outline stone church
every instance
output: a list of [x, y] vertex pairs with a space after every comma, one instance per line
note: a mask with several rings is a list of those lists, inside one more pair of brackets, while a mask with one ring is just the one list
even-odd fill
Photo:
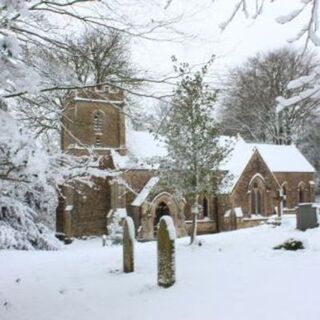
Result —
[[[113, 169], [119, 174], [118, 178], [94, 178], [95, 186], [79, 185], [72, 187], [63, 187], [57, 211], [56, 223], [58, 232], [65, 233], [68, 237], [90, 235], [101, 235], [107, 233], [107, 226], [114, 214], [130, 215], [133, 219], [137, 230], [137, 239], [148, 240], [154, 239], [158, 222], [163, 215], [169, 215], [173, 218], [178, 236], [186, 236], [191, 228], [191, 205], [184, 200], [177, 200], [166, 190], [159, 189], [156, 167], [151, 165], [148, 159], [166, 156], [166, 147], [160, 142], [155, 140], [152, 135], [146, 132], [133, 130], [126, 121], [125, 100], [122, 92], [105, 87], [97, 90], [74, 92], [67, 97], [63, 119], [63, 129], [61, 135], [61, 146], [64, 151], [79, 156], [87, 155], [89, 147], [99, 156], [99, 167], [106, 170]], [[283, 213], [294, 213], [298, 203], [315, 201], [315, 170], [294, 145], [286, 146], [247, 143], [240, 137], [222, 137], [231, 143], [233, 150], [221, 166], [226, 180], [218, 194], [203, 194], [199, 199], [199, 203], [202, 207], [198, 222], [198, 234], [212, 233], [257, 225], [265, 221], [272, 215]]]

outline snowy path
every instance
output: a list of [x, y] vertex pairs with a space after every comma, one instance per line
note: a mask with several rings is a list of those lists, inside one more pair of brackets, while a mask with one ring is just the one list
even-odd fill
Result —
[[[290, 320], [320, 320], [319, 294], [320, 282], [319, 276], [320, 266], [320, 229], [314, 229], [304, 233], [296, 231], [288, 224], [278, 228], [264, 226], [252, 229], [201, 237], [204, 244], [200, 247], [188, 247], [188, 239], [180, 239], [177, 243], [177, 282], [174, 287], [167, 289], [157, 288], [156, 283], [156, 242], [136, 245], [136, 272], [132, 274], [121, 274], [122, 258], [121, 247], [102, 248], [99, 240], [78, 241], [60, 252], [26, 252], [4, 251], [0, 252], [0, 320], [73, 320], [164, 319], [169, 320], [173, 319], [256, 320]], [[295, 237], [307, 242], [307, 250], [295, 252], [272, 250], [273, 246], [290, 237]]]

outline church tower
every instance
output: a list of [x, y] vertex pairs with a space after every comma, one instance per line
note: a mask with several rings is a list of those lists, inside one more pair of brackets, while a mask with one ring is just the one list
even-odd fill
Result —
[[101, 89], [73, 92], [67, 96], [65, 108], [63, 115], [62, 123], [61, 146], [63, 151], [78, 155], [83, 155], [88, 147], [93, 148], [99, 155], [108, 155], [111, 149], [115, 149], [124, 152], [125, 146], [125, 118], [123, 113], [124, 101], [123, 92], [105, 86]]
[[[70, 93], [66, 98], [65, 108], [63, 112], [61, 139], [61, 147], [64, 152], [79, 156], [87, 155], [90, 148], [98, 155], [103, 157], [102, 165], [106, 168], [113, 167], [111, 156], [111, 150], [117, 150], [121, 155], [126, 155], [125, 126], [125, 117], [123, 112], [124, 104], [124, 96], [122, 91], [111, 89], [107, 86], [97, 89], [84, 90]], [[56, 227], [58, 232], [64, 233], [68, 237], [88, 235], [100, 235], [106, 233], [107, 220], [107, 216], [111, 209], [118, 204], [113, 204], [113, 190], [117, 186], [109, 180], [111, 179], [94, 178], [95, 186], [93, 187], [78, 183], [73, 188], [67, 187], [62, 187], [62, 193], [57, 210]]]

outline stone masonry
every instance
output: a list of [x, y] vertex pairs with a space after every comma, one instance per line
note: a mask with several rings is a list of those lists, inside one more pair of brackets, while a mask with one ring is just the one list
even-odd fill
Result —
[[[148, 169], [132, 169], [122, 171], [122, 177], [129, 189], [124, 185], [119, 185], [116, 180], [98, 178], [94, 180], [96, 183], [94, 188], [79, 184], [71, 188], [63, 187], [59, 203], [56, 222], [57, 230], [71, 236], [101, 235], [107, 233], [107, 225], [113, 212], [118, 209], [123, 209], [133, 218], [137, 237], [142, 240], [148, 240], [155, 239], [160, 218], [164, 215], [169, 215], [173, 219], [178, 236], [186, 236], [190, 230], [191, 221], [191, 206], [187, 199], [179, 200], [174, 199], [170, 190], [155, 190], [138, 206], [132, 206], [134, 200], [151, 178], [156, 175], [156, 171]], [[261, 222], [261, 217], [267, 217], [276, 213], [281, 201], [286, 210], [294, 210], [299, 202], [313, 202], [315, 198], [314, 173], [298, 172], [271, 172], [257, 149], [247, 164], [232, 191], [228, 194], [204, 194], [199, 197], [199, 203], [203, 208], [198, 221], [198, 234], [211, 233], [234, 229], [240, 227], [252, 226]], [[127, 156], [126, 125], [123, 111], [124, 105], [124, 97], [122, 92], [116, 92], [106, 87], [99, 90], [92, 90], [70, 93], [66, 98], [66, 105], [63, 117], [63, 129], [61, 135], [61, 147], [63, 151], [79, 156], [87, 155], [87, 147], [92, 147], [99, 158], [100, 167], [108, 169], [115, 167], [111, 152], [117, 151], [122, 156]], [[225, 218], [225, 213], [232, 208], [241, 208], [242, 217]]]

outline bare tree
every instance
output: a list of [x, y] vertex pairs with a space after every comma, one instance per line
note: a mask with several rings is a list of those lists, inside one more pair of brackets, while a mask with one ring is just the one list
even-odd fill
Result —
[[53, 85], [59, 83], [72, 83], [82, 85], [99, 84], [105, 81], [110, 80], [126, 83], [131, 81], [136, 73], [132, 66], [130, 59], [130, 38], [119, 31], [102, 31], [95, 29], [88, 29], [76, 36], [66, 36], [64, 41], [66, 47], [58, 50], [51, 45], [45, 47], [29, 46], [25, 46], [25, 56], [29, 65], [33, 66], [41, 76], [46, 85]]
[[308, 53], [302, 55], [296, 50], [287, 48], [283, 48], [264, 54], [259, 54], [254, 57], [250, 58], [241, 66], [230, 71], [225, 90], [224, 90], [222, 99], [223, 105], [221, 113], [223, 127], [227, 130], [240, 133], [249, 140], [272, 142], [278, 144], [289, 144], [295, 139], [295, 135], [300, 132], [305, 121], [312, 116], [312, 112], [318, 105], [320, 101], [299, 101], [290, 108], [285, 108], [281, 112], [277, 112], [277, 97], [281, 96], [288, 98], [295, 96], [306, 87], [295, 89], [288, 89], [288, 84], [294, 79], [311, 74], [315, 70], [317, 63], [315, 55]]
[[[37, 223], [41, 213], [46, 206], [46, 199], [53, 199], [57, 192], [57, 186], [71, 184], [76, 180], [82, 183], [92, 183], [92, 176], [115, 176], [115, 171], [99, 170], [96, 158], [91, 154], [87, 157], [78, 158], [58, 153], [51, 157], [33, 141], [33, 136], [22, 129], [20, 123], [16, 121], [9, 115], [7, 105], [2, 103], [4, 99], [25, 95], [24, 102], [40, 107], [48, 97], [41, 101], [34, 99], [35, 93], [54, 92], [78, 88], [98, 86], [92, 78], [92, 83], [85, 85], [79, 82], [72, 83], [61, 77], [55, 78], [56, 82], [49, 78], [43, 78], [34, 64], [28, 64], [22, 53], [22, 45], [31, 44], [44, 51], [48, 48], [53, 51], [60, 50], [69, 50], [65, 35], [73, 33], [85, 27], [89, 29], [97, 29], [106, 34], [114, 32], [132, 37], [148, 39], [155, 39], [157, 31], [165, 30], [181, 17], [166, 18], [155, 20], [147, 16], [143, 21], [135, 21], [123, 12], [127, 8], [128, 2], [124, 0], [105, 1], [83, 0], [52, 0], [48, 1], [38, 0], [23, 1], [19, 0], [1, 0], [0, 5], [0, 121], [0, 228], [2, 242], [0, 247], [28, 249], [32, 247], [41, 248], [47, 248], [47, 237], [44, 238], [42, 225]], [[27, 115], [32, 121], [41, 123], [42, 128], [51, 123], [51, 114], [43, 113], [40, 118], [35, 111], [34, 115]], [[48, 56], [43, 69], [48, 70], [52, 57]], [[136, 0], [135, 4], [142, 6], [148, 5], [148, 1]], [[60, 69], [60, 75], [69, 75], [66, 69]], [[51, 102], [60, 103], [53, 97], [49, 97]], [[98, 70], [103, 71], [105, 66], [100, 66]], [[101, 71], [99, 78], [103, 76]]]
[[[66, 35], [71, 33], [74, 38], [77, 31], [85, 28], [98, 30], [107, 35], [113, 32], [127, 37], [162, 41], [171, 39], [169, 35], [176, 34], [174, 25], [183, 18], [179, 15], [164, 15], [164, 9], [159, 6], [160, 0], [151, 3], [143, 0], [135, 0], [135, 9], [158, 8], [158, 19], [146, 16], [138, 19], [133, 15], [129, 15], [128, 2], [124, 0], [117, 1], [77, 0], [69, 1], [65, 0], [44, 1], [40, 0], [24, 1], [16, 1], [3, 0], [0, 5], [0, 51], [2, 59], [5, 63], [4, 68], [7, 72], [2, 73], [0, 79], [1, 98], [8, 98], [24, 94], [31, 91], [31, 86], [37, 85], [35, 81], [35, 72], [30, 76], [32, 70], [22, 58], [20, 48], [22, 44], [32, 44], [40, 48], [68, 49], [70, 41], [66, 41]], [[41, 90], [50, 91], [68, 88], [79, 88], [78, 83], [61, 83], [48, 87], [38, 86]]]
[[[69, 83], [76, 84], [81, 87], [87, 85], [98, 85], [107, 81], [113, 81], [124, 87], [131, 88], [137, 87], [141, 83], [136, 83], [134, 76], [136, 71], [131, 65], [130, 59], [129, 42], [127, 37], [117, 31], [112, 31], [107, 34], [93, 29], [85, 32], [74, 38], [67, 37], [65, 41], [66, 48], [56, 48], [52, 45], [44, 47], [40, 47], [32, 45], [24, 46], [24, 54], [26, 63], [38, 72], [41, 78], [40, 86], [54, 86], [63, 83]], [[52, 135], [56, 136], [61, 130], [61, 120], [63, 115], [64, 105], [64, 98], [69, 90], [56, 90], [18, 96], [16, 99], [16, 105], [15, 110], [18, 117], [21, 120], [34, 132], [36, 137], [40, 137], [45, 140], [45, 145], [50, 145], [58, 139], [52, 139]]]
[[320, 129], [319, 131], [320, 123], [320, 116], [318, 112], [315, 112], [312, 119], [305, 125], [301, 133], [298, 138], [297, 143], [298, 147], [313, 165], [317, 171], [317, 179], [318, 191], [319, 193], [320, 181], [320, 174], [319, 176], [320, 168]]

